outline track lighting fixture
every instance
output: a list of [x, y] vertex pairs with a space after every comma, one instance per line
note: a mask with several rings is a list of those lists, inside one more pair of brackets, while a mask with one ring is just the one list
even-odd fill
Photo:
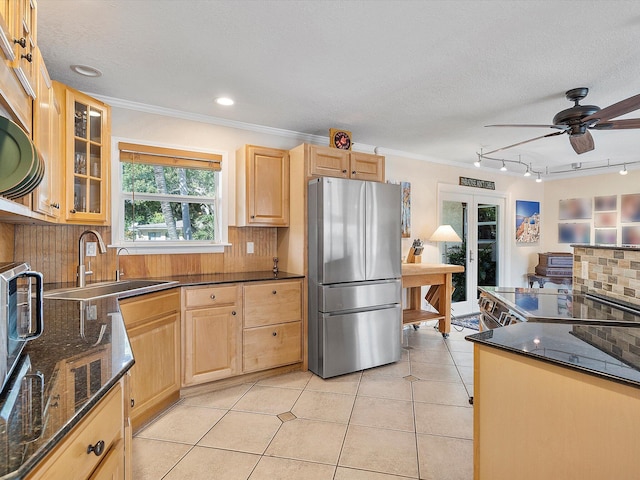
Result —
[[540, 173], [538, 173], [537, 176], [536, 181], [537, 183], [541, 183], [542, 181], [542, 179]]
[[527, 177], [531, 176], [531, 174], [529, 166], [528, 165], [524, 174], [525, 177]]
[[627, 175], [628, 173], [627, 169], [626, 168], [626, 164], [623, 164], [623, 167], [619, 172], [620, 175]]
[[478, 168], [480, 168], [481, 164], [481, 158], [479, 154], [478, 157], [476, 161], [474, 162], [474, 166]]
[[507, 171], [507, 169], [504, 159], [502, 162], [502, 167], [499, 169], [504, 172], [505, 171]]

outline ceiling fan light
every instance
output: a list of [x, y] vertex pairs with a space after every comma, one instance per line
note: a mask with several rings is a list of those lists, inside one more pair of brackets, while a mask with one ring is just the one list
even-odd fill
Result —
[[626, 175], [628, 174], [628, 170], [626, 168], [626, 164], [623, 164], [623, 170], [622, 168], [619, 172], [620, 175]]
[[505, 171], [507, 171], [507, 168], [504, 160], [503, 159], [502, 165], [503, 166], [499, 169], [504, 172]]
[[474, 166], [478, 168], [480, 168], [481, 164], [481, 160], [479, 156], [478, 158], [475, 162], [474, 160]]

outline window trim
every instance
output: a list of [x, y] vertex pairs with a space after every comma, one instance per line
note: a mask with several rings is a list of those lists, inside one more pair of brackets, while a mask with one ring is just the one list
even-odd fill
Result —
[[[112, 242], [109, 246], [115, 248], [125, 247], [130, 254], [205, 253], [224, 253], [224, 247], [232, 245], [228, 243], [229, 209], [231, 204], [229, 185], [229, 168], [219, 168], [220, 164], [228, 166], [228, 152], [220, 150], [196, 148], [189, 147], [189, 151], [219, 157], [220, 161], [218, 162], [220, 185], [218, 196], [220, 221], [220, 242], [198, 241], [177, 241], [139, 242], [125, 241], [123, 235], [124, 211], [124, 200], [128, 194], [122, 191], [122, 184], [120, 151], [118, 147], [120, 143], [140, 145], [185, 152], [185, 149], [178, 146], [156, 142], [150, 143], [137, 140], [118, 137], [112, 137], [111, 176], [111, 184], [112, 220], [111, 225], [112, 235]], [[188, 197], [192, 201], [199, 197]]]

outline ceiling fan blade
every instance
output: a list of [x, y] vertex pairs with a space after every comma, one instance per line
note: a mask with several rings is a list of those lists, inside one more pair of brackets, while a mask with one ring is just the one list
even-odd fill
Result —
[[487, 125], [484, 127], [515, 127], [538, 128], [551, 128], [555, 129], [566, 130], [568, 127], [565, 125], [540, 124], [495, 124], [493, 125]]
[[484, 156], [491, 154], [511, 148], [531, 142], [544, 138], [549, 137], [560, 135], [566, 133], [563, 131], [559, 132], [555, 132], [527, 140], [514, 144], [504, 147], [488, 152], [482, 153], [483, 157]]
[[583, 118], [582, 123], [588, 123], [593, 120], [603, 122], [620, 116], [638, 109], [640, 109], [640, 94], [633, 96], [604, 108], [593, 114]]
[[584, 134], [580, 135], [576, 135], [570, 136], [570, 141], [571, 145], [576, 153], [579, 154], [594, 150], [595, 147], [593, 138], [588, 129]]
[[589, 128], [597, 130], [622, 129], [635, 129], [640, 128], [640, 119], [624, 119], [620, 120], [615, 120], [604, 122], [600, 122]]

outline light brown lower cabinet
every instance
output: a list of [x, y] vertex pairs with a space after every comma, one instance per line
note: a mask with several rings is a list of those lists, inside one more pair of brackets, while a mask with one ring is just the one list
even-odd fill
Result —
[[241, 372], [242, 324], [242, 286], [238, 284], [217, 286], [193, 287], [183, 288], [183, 386], [191, 386], [234, 376]]
[[127, 331], [135, 361], [131, 371], [131, 419], [134, 431], [143, 424], [179, 399], [180, 381], [180, 289], [170, 289], [120, 301], [120, 309]]
[[284, 281], [249, 283], [244, 284], [244, 311], [243, 350], [243, 372], [247, 373], [299, 362], [302, 358], [302, 280], [288, 280]]
[[300, 362], [302, 355], [302, 280], [295, 279], [238, 284], [183, 288], [183, 386], [190, 386]]
[[125, 478], [125, 471], [128, 459], [125, 458], [126, 444], [131, 441], [125, 428], [127, 409], [125, 403], [128, 399], [126, 378], [122, 378], [107, 394], [58, 444], [28, 476], [26, 480], [73, 479], [81, 480], [88, 479], [106, 479], [121, 480]]

